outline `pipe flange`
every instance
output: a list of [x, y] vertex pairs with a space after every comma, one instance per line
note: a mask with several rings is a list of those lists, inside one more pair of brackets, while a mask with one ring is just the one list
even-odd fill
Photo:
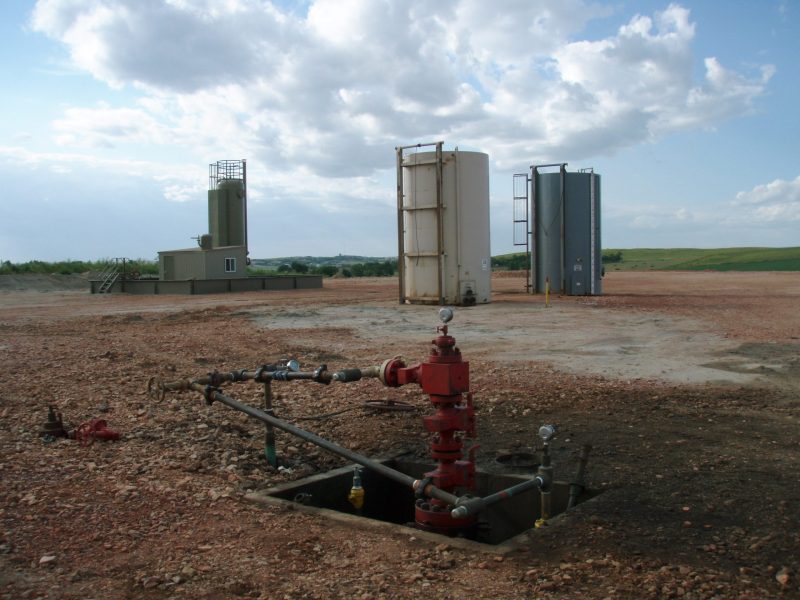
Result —
[[327, 370], [327, 364], [323, 364], [313, 371], [312, 380], [318, 383], [321, 383], [325, 385], [330, 385], [330, 379], [326, 380], [321, 377]]
[[209, 383], [211, 386], [218, 387], [224, 382], [224, 376], [216, 370], [207, 374], [209, 379]]
[[380, 365], [378, 376], [382, 384], [388, 387], [398, 387], [395, 375], [393, 373], [394, 370], [405, 366], [405, 361], [402, 356], [399, 355], [392, 358], [387, 359]]

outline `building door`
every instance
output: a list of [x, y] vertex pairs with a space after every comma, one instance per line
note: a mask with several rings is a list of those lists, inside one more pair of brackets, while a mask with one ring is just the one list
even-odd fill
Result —
[[174, 256], [168, 255], [163, 256], [164, 276], [164, 280], [175, 280], [175, 261]]

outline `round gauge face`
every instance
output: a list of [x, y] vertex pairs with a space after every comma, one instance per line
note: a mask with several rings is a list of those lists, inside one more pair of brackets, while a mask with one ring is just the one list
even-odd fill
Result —
[[556, 432], [556, 429], [554, 425], [542, 425], [539, 430], [539, 436], [546, 442], [553, 438]]

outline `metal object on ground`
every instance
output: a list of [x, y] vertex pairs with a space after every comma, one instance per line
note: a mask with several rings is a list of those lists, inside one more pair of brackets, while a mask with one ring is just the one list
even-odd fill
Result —
[[377, 472], [386, 477], [410, 487], [421, 494], [438, 499], [451, 504], [455, 504], [459, 501], [458, 497], [435, 487], [432, 483], [424, 480], [417, 480], [412, 477], [394, 470], [380, 463], [327, 440], [253, 407], [239, 402], [210, 386], [197, 383], [191, 383], [189, 389], [200, 392], [209, 404], [217, 401], [229, 407], [244, 413], [251, 417], [273, 425], [277, 428], [287, 432], [337, 455]]
[[63, 424], [63, 420], [61, 412], [56, 411], [53, 406], [48, 406], [48, 417], [41, 430], [41, 436], [49, 436], [53, 438], [62, 437], [68, 437], [68, 434]]
[[462, 498], [457, 505], [452, 509], [451, 514], [454, 518], [464, 518], [476, 514], [492, 505], [520, 494], [527, 491], [535, 488], [548, 489], [552, 481], [544, 478], [538, 474], [535, 478], [505, 489], [498, 492], [482, 498]]
[[96, 440], [117, 440], [121, 437], [119, 432], [108, 428], [107, 420], [95, 418], [83, 423], [76, 428], [74, 432], [74, 438], [83, 446], [91, 445]]
[[348, 496], [348, 500], [353, 507], [358, 511], [362, 509], [364, 502], [365, 493], [362, 484], [361, 474], [363, 468], [356, 466], [354, 469], [352, 486]]
[[400, 412], [407, 412], [414, 411], [417, 409], [414, 405], [400, 401], [386, 400], [387, 401], [373, 400], [369, 400], [362, 403], [363, 407], [379, 411]]
[[167, 389], [168, 389], [164, 383], [160, 378], [154, 376], [149, 378], [147, 386], [147, 392], [149, 397], [155, 401], [160, 402], [164, 400]]
[[[418, 527], [447, 535], [471, 535], [477, 525], [476, 514], [486, 507], [534, 488], [548, 491], [552, 482], [552, 468], [541, 468], [534, 479], [515, 485], [482, 498], [476, 498], [471, 493], [475, 488], [474, 446], [468, 450], [468, 460], [462, 460], [463, 437], [475, 437], [475, 417], [469, 385], [469, 363], [463, 360], [452, 336], [448, 335], [448, 325], [438, 326], [427, 361], [408, 366], [400, 356], [386, 360], [381, 365], [359, 369], [351, 368], [331, 373], [324, 364], [311, 372], [302, 372], [274, 365], [265, 365], [254, 371], [240, 370], [223, 373], [215, 371], [195, 380], [179, 380], [166, 383], [154, 378], [147, 384], [151, 394], [161, 398], [166, 391], [190, 390], [201, 393], [209, 405], [216, 401], [355, 463], [415, 491], [415, 519]], [[335, 381], [343, 383], [357, 381], [364, 377], [377, 378], [386, 386], [393, 387], [416, 383], [428, 394], [437, 412], [423, 418], [426, 430], [434, 434], [430, 443], [431, 455], [438, 465], [419, 480], [300, 428], [271, 414], [240, 402], [223, 393], [218, 387], [226, 382], [253, 381], [266, 384], [275, 381], [308, 380], [327, 385]], [[540, 431], [549, 441], [556, 429], [543, 427]], [[452, 316], [446, 312], [441, 315], [447, 322]]]
[[[549, 444], [556, 434], [556, 429], [555, 425], [542, 425], [539, 430], [539, 437], [543, 440], [543, 444], [541, 460], [537, 473], [539, 477], [546, 481], [553, 481], [553, 469], [549, 452]], [[549, 485], [541, 487], [541, 497], [540, 501], [541, 511], [540, 519], [536, 523], [537, 527], [545, 525], [551, 516], [551, 497]]]
[[583, 445], [579, 459], [579, 465], [575, 476], [569, 487], [569, 497], [567, 506], [567, 510], [569, 510], [575, 506], [580, 495], [583, 491], [585, 487], [584, 480], [586, 466], [588, 461], [588, 457], [592, 447], [591, 445]]
[[557, 430], [555, 425], [542, 425], [539, 429], [539, 436], [545, 444], [548, 444], [551, 439], [555, 436]]
[[[469, 363], [463, 360], [454, 338], [448, 334], [448, 327], [445, 323], [436, 329], [439, 334], [433, 341], [428, 361], [407, 367], [400, 358], [384, 362], [381, 379], [387, 386], [394, 387], [416, 382], [427, 393], [436, 409], [436, 414], [423, 417], [425, 429], [434, 434], [430, 444], [431, 456], [437, 463], [437, 468], [425, 474], [426, 480], [430, 480], [437, 488], [453, 493], [457, 490], [473, 491], [475, 474], [474, 453], [477, 447], [472, 447], [468, 452], [468, 460], [462, 460], [463, 443], [461, 434], [468, 438], [475, 438], [475, 420], [471, 394], [469, 390]], [[415, 517], [417, 526], [423, 529], [451, 535], [466, 533], [477, 524], [474, 516], [454, 516], [448, 503], [433, 499], [419, 498], [416, 503]], [[452, 309], [439, 314], [446, 324], [452, 317]]]
[[[270, 424], [266, 422], [265, 427], [265, 456], [269, 465], [273, 467], [277, 467], [277, 455], [276, 451], [274, 427]], [[264, 409], [267, 414], [273, 415], [272, 395], [271, 382], [267, 380], [264, 383]]]

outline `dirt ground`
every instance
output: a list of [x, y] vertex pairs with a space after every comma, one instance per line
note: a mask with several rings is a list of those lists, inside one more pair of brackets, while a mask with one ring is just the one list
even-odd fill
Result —
[[[93, 295], [48, 281], [0, 282], [0, 598], [416, 598], [422, 594], [448, 598], [800, 598], [800, 273], [611, 273], [605, 278], [605, 296], [551, 299], [526, 294], [520, 274], [496, 275], [492, 305], [458, 309], [450, 330], [470, 366], [478, 423], [479, 467], [492, 471], [498, 454], [533, 450], [539, 425], [554, 421], [560, 428], [553, 455], [557, 479], [571, 479], [582, 444], [593, 445], [586, 481], [603, 493], [529, 535], [518, 549], [503, 555], [427, 539], [411, 529], [353, 527], [296, 509], [258, 506], [245, 498], [249, 493], [343, 465], [344, 461], [280, 432], [277, 449], [288, 468], [273, 470], [263, 459], [263, 426], [221, 405], [206, 406], [198, 394], [174, 393], [158, 404], [145, 393], [150, 376], [172, 380], [296, 357], [304, 369], [373, 365], [400, 353], [410, 361], [424, 360], [437, 323], [435, 307], [397, 305], [396, 279], [325, 279], [325, 289], [193, 297]], [[433, 411], [419, 388], [386, 389], [373, 379], [350, 384], [275, 383], [277, 415], [367, 456], [426, 455], [428, 441], [420, 417]], [[74, 426], [96, 416], [122, 432], [122, 440], [83, 447], [71, 440], [45, 441], [39, 433], [51, 404]], [[360, 407], [364, 400], [401, 400], [416, 407], [412, 412], [376, 412]], [[236, 399], [260, 406], [262, 390], [251, 383], [225, 387]], [[306, 416], [346, 411], [328, 418], [306, 420]]]

